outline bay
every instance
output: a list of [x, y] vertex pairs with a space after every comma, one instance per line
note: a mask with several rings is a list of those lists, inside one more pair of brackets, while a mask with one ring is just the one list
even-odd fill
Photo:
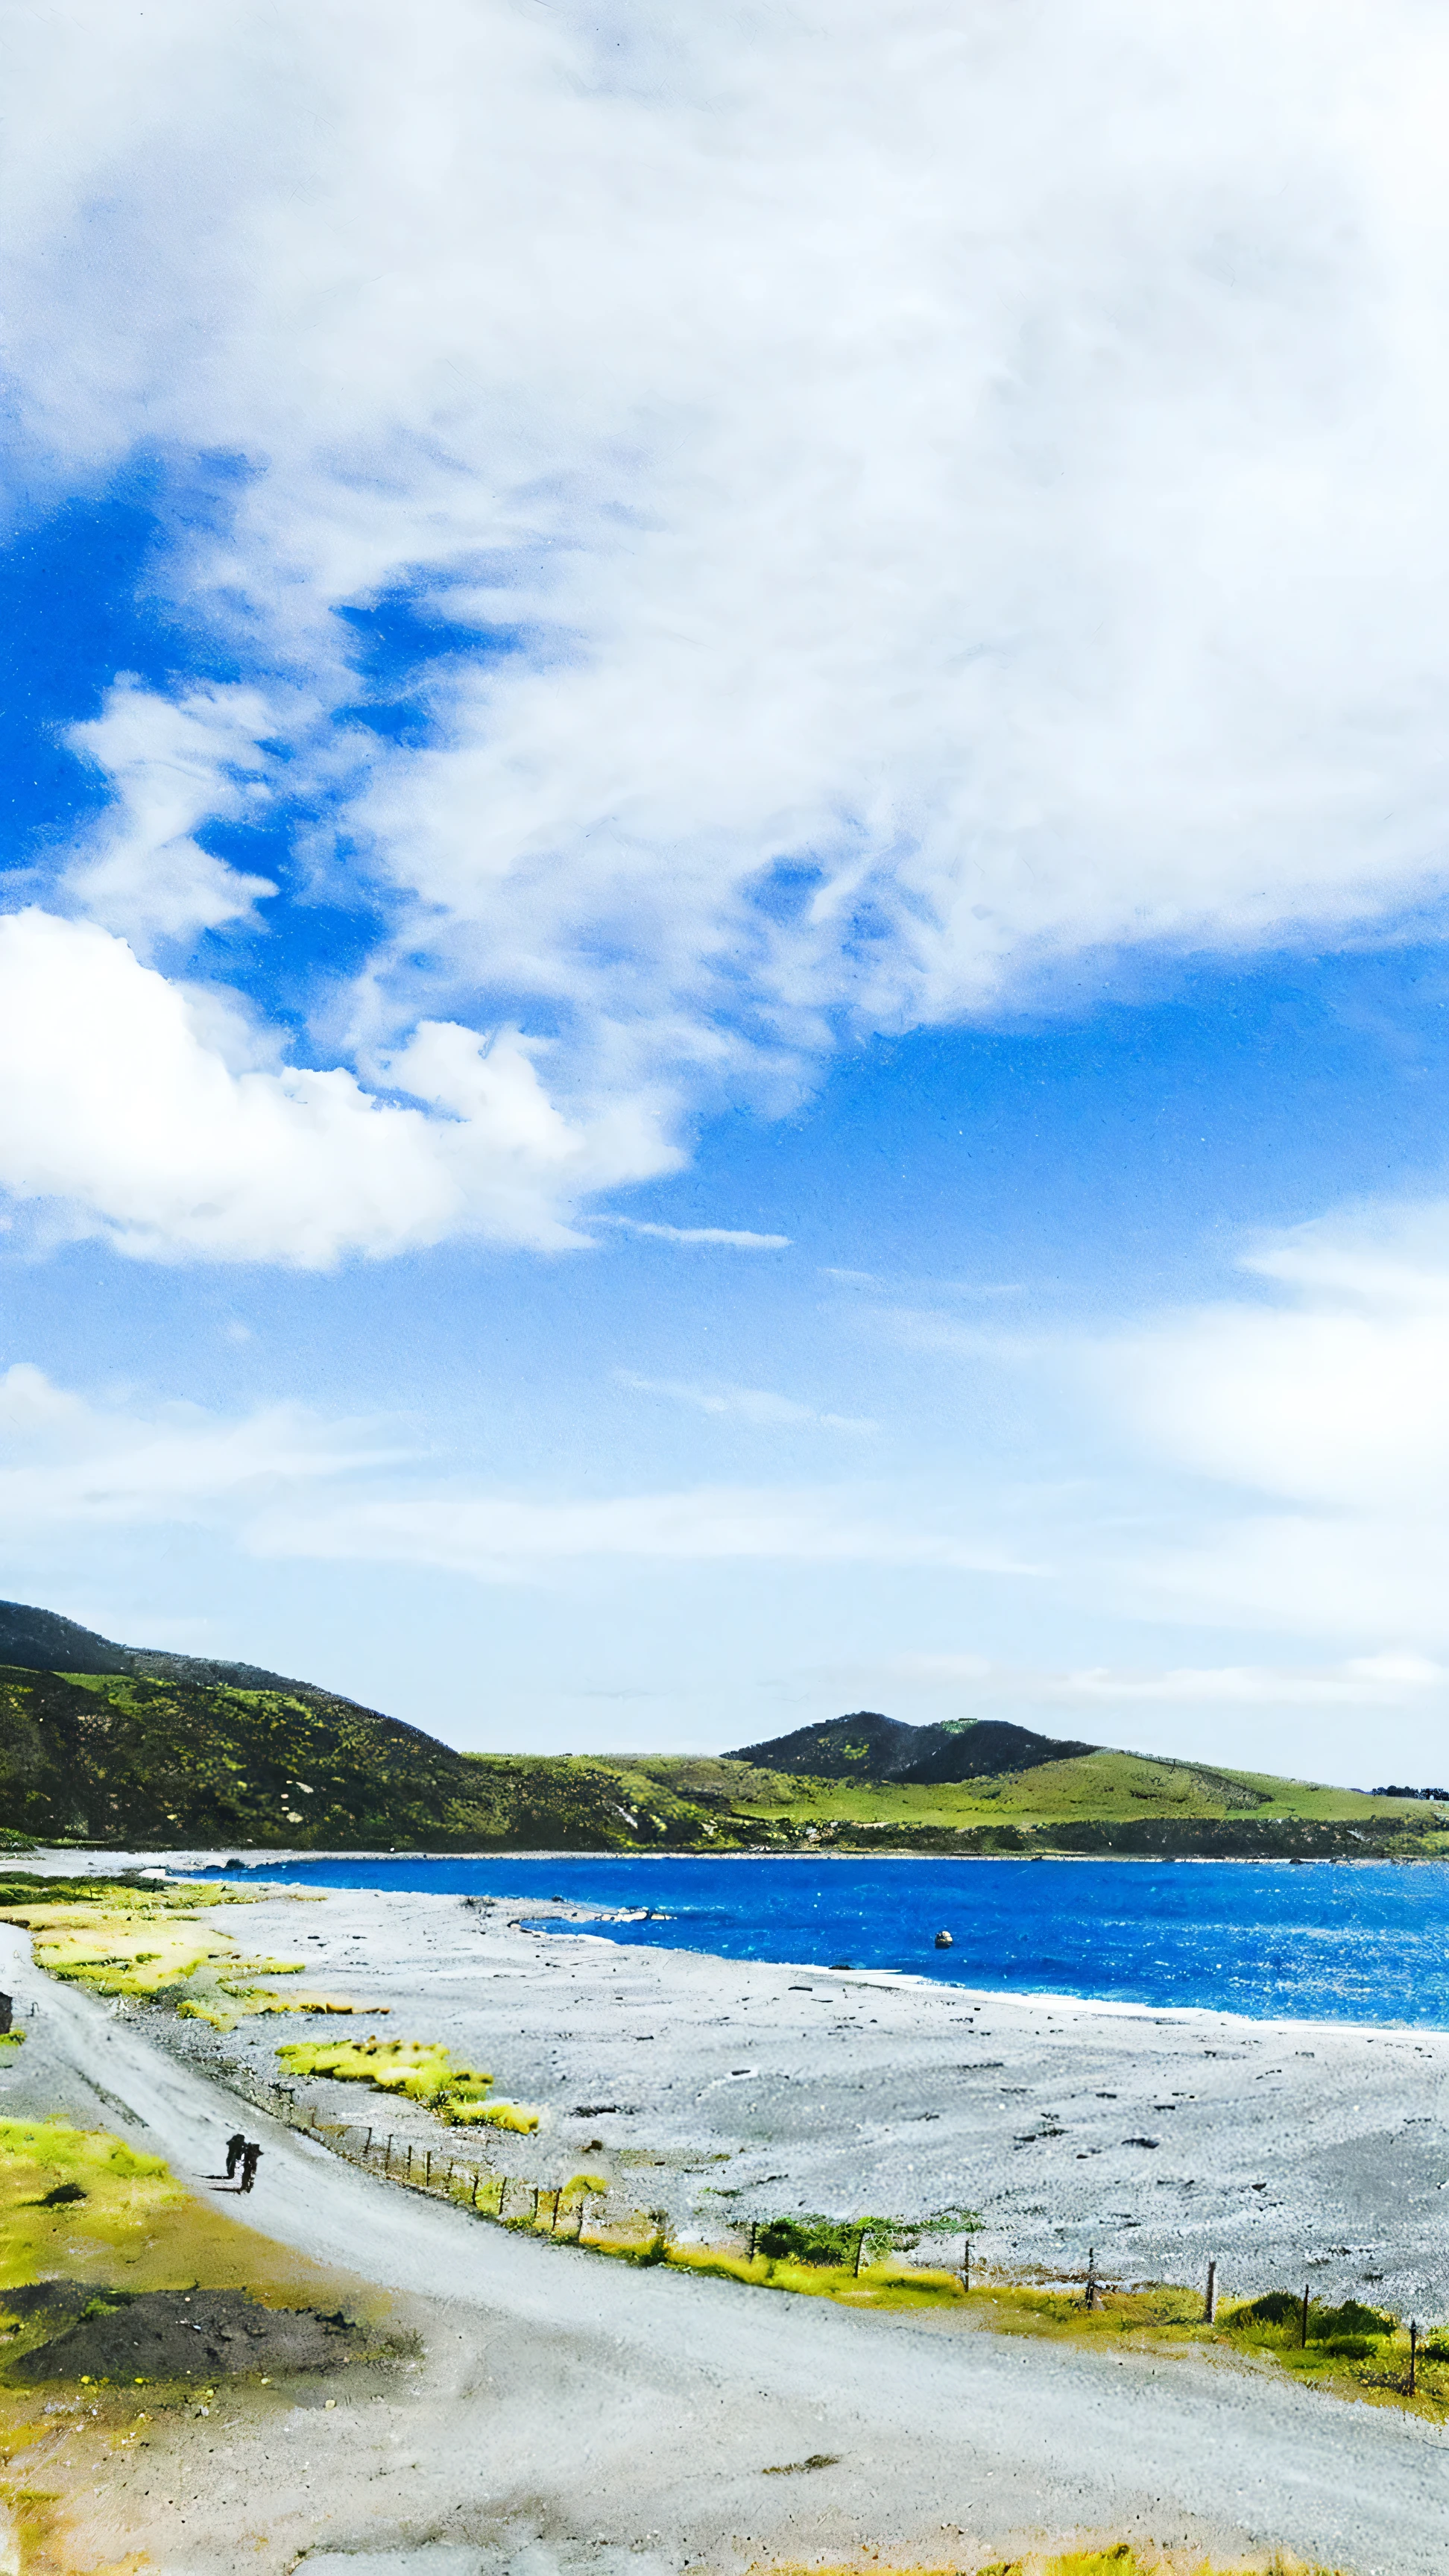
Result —
[[[1251, 2016], [1449, 2027], [1449, 1864], [1139, 1863], [918, 1858], [402, 1854], [384, 1857], [315, 1856], [220, 1874], [284, 1878], [290, 1884], [478, 1895], [515, 1901], [526, 1918], [530, 1902], [556, 1898], [599, 1913], [588, 1929], [621, 1944], [688, 1949], [734, 1958], [905, 1972], [950, 1985], [1166, 2007], [1196, 2006]], [[935, 1948], [939, 1930], [951, 1932], [951, 1948]]]

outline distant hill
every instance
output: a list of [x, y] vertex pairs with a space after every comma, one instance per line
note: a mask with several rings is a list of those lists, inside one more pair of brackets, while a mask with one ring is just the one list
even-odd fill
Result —
[[244, 1663], [199, 1658], [167, 1650], [127, 1647], [52, 1612], [29, 1605], [0, 1601], [0, 1663], [32, 1670], [91, 1675], [138, 1675], [149, 1678], [257, 1690], [281, 1690], [318, 1703], [357, 1705], [313, 1685]]
[[1051, 1852], [1326, 1857], [1449, 1851], [1449, 1808], [1391, 1792], [1364, 1794], [1053, 1739], [1003, 1721], [920, 1727], [861, 1711], [718, 1757], [465, 1755], [421, 1731], [319, 1686], [246, 1665], [120, 1645], [40, 1608], [0, 1603], [0, 1835], [112, 1847], [641, 1851], [895, 1851], [959, 1855]]
[[862, 1711], [740, 1749], [724, 1758], [779, 1772], [829, 1778], [933, 1784], [994, 1777], [1101, 1750], [1083, 1741], [1050, 1738], [1006, 1721], [986, 1720], [956, 1724], [913, 1725], [870, 1711]]

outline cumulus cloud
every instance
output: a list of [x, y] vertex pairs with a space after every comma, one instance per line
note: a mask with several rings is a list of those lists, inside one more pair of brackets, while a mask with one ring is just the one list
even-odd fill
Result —
[[[9, 66], [13, 142], [0, 183], [16, 417], [28, 487], [60, 494], [153, 444], [175, 459], [245, 458], [225, 535], [179, 527], [159, 571], [263, 686], [339, 872], [388, 923], [356, 991], [356, 1045], [402, 1046], [421, 1016], [549, 1029], [567, 1113], [605, 1088], [637, 1121], [800, 1067], [844, 1019], [884, 1028], [988, 1009], [1074, 958], [1143, 942], [1239, 944], [1378, 920], [1440, 898], [1449, 786], [1440, 715], [1446, 681], [1449, 194], [1441, 137], [1449, 29], [1412, 0], [1306, 15], [1294, 0], [1097, 0], [1071, 13], [947, 6], [605, 11], [483, 0], [295, 11], [157, 0], [140, 16], [83, 0], [17, 26]], [[217, 739], [243, 706], [178, 683], [172, 713], [114, 704], [90, 747], [118, 779], [117, 829], [71, 880], [102, 922], [150, 937], [245, 918], [261, 887], [206, 861], [202, 805], [234, 815], [254, 777]], [[340, 607], [403, 595], [433, 622], [441, 650], [419, 679], [429, 736], [322, 756], [317, 725], [358, 701]], [[428, 1224], [474, 1222], [466, 1190]]]
[[346, 1069], [234, 1069], [189, 997], [102, 929], [32, 909], [0, 919], [0, 1093], [9, 1105], [0, 1143], [0, 1183], [19, 1199], [53, 1203], [73, 1224], [101, 1229], [123, 1253], [323, 1266], [352, 1251], [379, 1256], [469, 1232], [550, 1248], [584, 1240], [558, 1214], [578, 1193], [664, 1167], [670, 1156], [635, 1105], [606, 1103], [591, 1126], [566, 1119], [548, 1099], [527, 1044], [507, 1029], [488, 1039], [456, 1025], [423, 1022], [388, 1064], [391, 1086], [429, 1105], [426, 1110], [377, 1099]]

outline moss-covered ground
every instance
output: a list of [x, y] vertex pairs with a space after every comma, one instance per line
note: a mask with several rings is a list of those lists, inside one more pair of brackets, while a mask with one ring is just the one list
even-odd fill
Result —
[[1340, 2330], [1343, 2312], [1310, 2305], [1308, 2342], [1302, 2345], [1298, 2302], [1287, 2293], [1266, 2304], [1293, 2308], [1293, 2315], [1275, 2321], [1255, 2315], [1247, 2304], [1226, 2305], [1213, 2325], [1204, 2320], [1201, 2293], [1165, 2283], [1127, 2290], [1100, 2286], [1089, 2309], [1083, 2288], [1043, 2288], [1005, 2280], [978, 2280], [969, 2292], [956, 2273], [894, 2265], [867, 2267], [857, 2281], [846, 2267], [809, 2277], [813, 2266], [736, 2262], [682, 2248], [669, 2250], [670, 2261], [867, 2308], [952, 2308], [992, 2331], [1090, 2347], [1110, 2344], [1163, 2354], [1189, 2350], [1283, 2370], [1338, 2397], [1407, 2408], [1436, 2423], [1449, 2419], [1449, 2333], [1431, 2333], [1419, 2343], [1410, 2393], [1410, 2336], [1402, 2320], [1382, 2317], [1383, 2332], [1357, 2333]]
[[279, 1991], [268, 1980], [301, 1974], [303, 1961], [248, 1955], [228, 1932], [200, 1918], [219, 1905], [245, 1905], [253, 1901], [245, 1892], [198, 1885], [150, 1886], [124, 1879], [47, 1880], [9, 1872], [0, 1880], [0, 1920], [28, 1930], [37, 1962], [53, 1974], [104, 1996], [171, 2003], [182, 2017], [201, 2019], [224, 2031], [254, 2012], [351, 2012], [348, 2001], [292, 1988]]
[[[18, 2556], [3, 2562], [23, 2576], [69, 2576], [63, 2504], [37, 2463], [48, 2459], [57, 2420], [54, 2394], [10, 2380], [7, 2367], [55, 2329], [41, 2316], [7, 2307], [6, 2293], [43, 2279], [94, 2283], [100, 2293], [244, 2289], [268, 2309], [348, 2310], [380, 2325], [388, 2312], [383, 2298], [234, 2222], [180, 2185], [163, 2162], [106, 2133], [79, 2130], [67, 2122], [0, 2120], [0, 2371], [0, 2499], [11, 2519]], [[209, 2402], [212, 2390], [136, 2379], [125, 2385], [78, 2388], [102, 2464], [107, 2453], [148, 2438], [153, 2426]], [[138, 2576], [149, 2560], [129, 2557], [89, 2576]]]
[[368, 2084], [373, 2090], [419, 2102], [452, 2126], [483, 2125], [524, 2135], [538, 2130], [540, 2113], [523, 2105], [489, 2098], [493, 2075], [455, 2063], [449, 2050], [441, 2044], [397, 2039], [381, 2041], [371, 2036], [359, 2041], [284, 2043], [277, 2056], [292, 2074]]
[[[1205, 2321], [1201, 2292], [1170, 2283], [1128, 2289], [1097, 2283], [1089, 2306], [1085, 2287], [1036, 2285], [974, 2272], [970, 2288], [958, 2270], [896, 2260], [818, 2263], [670, 2237], [661, 2214], [620, 2208], [602, 2175], [579, 2174], [558, 2190], [471, 2165], [453, 2166], [437, 2154], [426, 2165], [432, 2188], [520, 2231], [576, 2245], [632, 2264], [659, 2265], [779, 2293], [830, 2300], [858, 2310], [923, 2315], [938, 2311], [944, 2324], [1097, 2348], [1109, 2344], [1162, 2355], [1192, 2351], [1210, 2358], [1282, 2370], [1335, 2396], [1404, 2408], [1438, 2424], [1449, 2420], [1449, 2328], [1423, 2333], [1412, 2359], [1408, 2326], [1396, 2317], [1310, 2305], [1307, 2343], [1301, 2341], [1301, 2310], [1291, 2293], [1251, 2305], [1225, 2303], [1213, 2324]], [[422, 2160], [406, 2169], [409, 2181], [422, 2181]], [[1254, 2313], [1262, 2305], [1282, 2311], [1277, 2317]]]
[[63, 2121], [0, 2120], [0, 2310], [5, 2290], [43, 2278], [63, 2276], [141, 2290], [191, 2286], [248, 2287], [264, 2300], [288, 2305], [328, 2290], [332, 2276], [303, 2258], [245, 2228], [191, 2193], [160, 2160], [105, 2132], [82, 2131]]

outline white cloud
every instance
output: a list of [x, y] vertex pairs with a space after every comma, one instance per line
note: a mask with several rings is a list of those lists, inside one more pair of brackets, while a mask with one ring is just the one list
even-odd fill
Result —
[[1449, 1663], [1401, 1649], [1320, 1662], [1052, 1667], [976, 1654], [908, 1652], [807, 1669], [797, 1677], [794, 1695], [804, 1708], [872, 1706], [916, 1723], [1004, 1718], [1054, 1736], [1210, 1764], [1370, 1786], [1386, 1778], [1438, 1782], [1446, 1775], [1445, 1729], [1449, 1716]]
[[261, 1517], [251, 1542], [265, 1554], [429, 1565], [492, 1580], [519, 1579], [552, 1566], [593, 1558], [707, 1562], [732, 1560], [931, 1567], [1031, 1577], [1041, 1571], [991, 1544], [949, 1529], [911, 1529], [837, 1489], [797, 1492], [778, 1488], [710, 1488], [573, 1501], [467, 1492], [280, 1508]]
[[9, 1106], [0, 1141], [0, 1184], [21, 1199], [56, 1203], [130, 1253], [324, 1266], [353, 1251], [377, 1256], [468, 1232], [549, 1248], [580, 1241], [558, 1212], [579, 1194], [664, 1167], [671, 1158], [637, 1103], [604, 1103], [590, 1124], [568, 1120], [547, 1097], [526, 1041], [505, 1029], [489, 1040], [455, 1025], [423, 1022], [386, 1066], [391, 1086], [427, 1103], [430, 1112], [377, 1100], [346, 1069], [235, 1069], [190, 999], [104, 930], [32, 909], [0, 919], [0, 1094]]
[[250, 916], [257, 901], [278, 891], [272, 880], [240, 872], [201, 847], [191, 835], [205, 821], [254, 820], [266, 801], [265, 762], [258, 745], [276, 722], [257, 692], [236, 687], [197, 689], [174, 701], [122, 677], [109, 692], [101, 716], [69, 728], [68, 744], [111, 780], [117, 801], [66, 871], [65, 890], [78, 909], [141, 946], [156, 939], [178, 941]]
[[[1439, 897], [1449, 788], [1440, 715], [1449, 668], [1449, 357], [1440, 323], [1449, 276], [1449, 28], [1412, 0], [1305, 13], [1295, 0], [1095, 0], [1074, 12], [906, 6], [610, 15], [506, 0], [438, 0], [421, 16], [363, 0], [346, 14], [157, 0], [141, 15], [82, 0], [16, 27], [0, 216], [11, 255], [10, 353], [28, 484], [61, 491], [136, 452], [248, 460], [224, 537], [187, 526], [162, 572], [271, 688], [290, 749], [394, 920], [357, 990], [358, 1043], [398, 1044], [418, 1020], [417, 976], [464, 1021], [543, 1013], [562, 1030], [554, 1086], [568, 1113], [606, 1089], [639, 1122], [827, 1046], [839, 1017], [887, 1027], [980, 1009], [1074, 956], [1146, 941], [1235, 944], [1383, 918]], [[103, 920], [174, 936], [256, 898], [195, 856], [206, 769], [152, 733], [122, 760], [114, 706], [96, 743], [129, 801], [114, 846], [80, 879]], [[468, 651], [426, 684], [435, 736], [315, 768], [315, 718], [356, 698], [333, 605], [420, 589]], [[251, 773], [217, 758], [213, 810], [235, 810]], [[212, 737], [226, 718], [180, 687], [176, 719]], [[466, 1190], [427, 1223], [473, 1222]]]
[[873, 1421], [820, 1410], [774, 1392], [735, 1385], [705, 1387], [682, 1381], [652, 1379], [622, 1370], [614, 1372], [619, 1383], [638, 1392], [660, 1396], [715, 1417], [737, 1419], [759, 1428], [819, 1427], [855, 1433], [870, 1433], [878, 1427]]
[[1163, 1515], [1179, 1531], [1144, 1544], [1125, 1587], [1149, 1610], [1238, 1618], [1314, 1636], [1403, 1638], [1411, 1648], [1449, 1646], [1449, 1602], [1442, 1576], [1449, 1503], [1449, 1204], [1346, 1211], [1250, 1248], [1243, 1265], [1267, 1290], [1157, 1318], [1078, 1354], [1082, 1368], [1144, 1457], [1197, 1481], [1193, 1499]]
[[887, 1668], [887, 1677], [902, 1685], [945, 1689], [963, 1704], [959, 1713], [979, 1716], [992, 1711], [1017, 1713], [1022, 1706], [1081, 1712], [1073, 1730], [1092, 1709], [1175, 1708], [1321, 1709], [1381, 1707], [1387, 1701], [1411, 1705], [1430, 1694], [1445, 1698], [1449, 1667], [1410, 1652], [1385, 1652], [1318, 1666], [1238, 1665], [1160, 1667], [1095, 1667], [1058, 1671], [1006, 1666], [976, 1655], [904, 1655]]
[[1415, 1503], [1441, 1511], [1449, 1504], [1449, 1212], [1449, 1208], [1386, 1211], [1317, 1223], [1253, 1251], [1245, 1266], [1287, 1293], [1277, 1302], [1237, 1300], [1174, 1315], [1122, 1337], [1105, 1354], [1116, 1399], [1145, 1437], [1194, 1470], [1267, 1494], [1340, 1509]]
[[217, 1511], [228, 1517], [253, 1510], [278, 1492], [379, 1467], [406, 1454], [363, 1425], [324, 1422], [301, 1406], [280, 1403], [230, 1421], [182, 1403], [142, 1409], [132, 1400], [98, 1403], [57, 1385], [31, 1363], [17, 1363], [0, 1373], [0, 1520], [14, 1544], [48, 1528], [82, 1534], [87, 1528], [187, 1522]]
[[789, 1236], [715, 1227], [684, 1227], [611, 1215], [596, 1219], [636, 1235], [677, 1243], [714, 1245], [747, 1250], [773, 1250], [789, 1248], [791, 1240]]

